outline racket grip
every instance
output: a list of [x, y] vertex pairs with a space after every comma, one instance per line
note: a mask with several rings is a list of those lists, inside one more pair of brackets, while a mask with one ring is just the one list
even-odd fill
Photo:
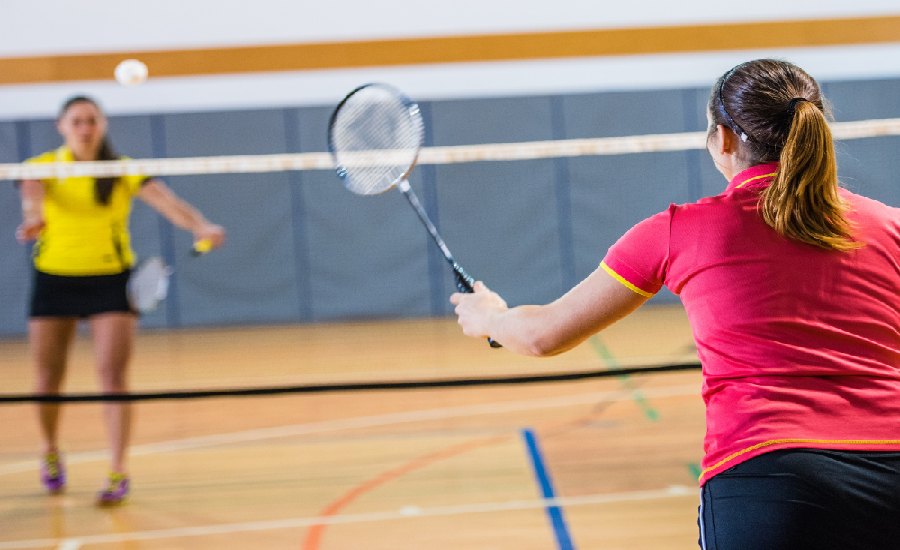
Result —
[[458, 290], [463, 293], [473, 293], [475, 280], [457, 263], [453, 261], [452, 266], [456, 279], [455, 283]]
[[[460, 265], [454, 262], [453, 266], [456, 277], [456, 286], [459, 291], [465, 293], [474, 293], [474, 279], [465, 272]], [[499, 348], [503, 347], [501, 344], [488, 337], [487, 340], [491, 348]]]
[[190, 251], [192, 256], [200, 256], [209, 252], [212, 248], [212, 242], [208, 239], [202, 239], [196, 242], [195, 242]]

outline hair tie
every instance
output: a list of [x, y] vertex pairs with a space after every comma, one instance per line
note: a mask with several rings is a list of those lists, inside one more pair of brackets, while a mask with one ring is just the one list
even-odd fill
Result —
[[795, 97], [790, 100], [788, 104], [788, 113], [792, 118], [795, 112], [796, 105], [800, 102], [805, 102], [810, 100], [803, 97]]

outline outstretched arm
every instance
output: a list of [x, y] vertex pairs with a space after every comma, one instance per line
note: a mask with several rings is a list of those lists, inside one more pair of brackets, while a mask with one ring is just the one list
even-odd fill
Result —
[[179, 197], [167, 186], [161, 180], [151, 179], [142, 186], [137, 196], [176, 226], [189, 231], [193, 234], [195, 242], [207, 241], [212, 248], [217, 248], [223, 244], [225, 237], [225, 230], [220, 226], [210, 222], [195, 208]]
[[16, 231], [16, 237], [19, 242], [24, 243], [36, 239], [43, 228], [45, 224], [43, 216], [43, 209], [44, 187], [42, 182], [38, 180], [23, 180], [19, 186], [21, 198], [22, 222], [18, 227]]
[[476, 283], [473, 294], [455, 293], [450, 298], [464, 333], [469, 336], [482, 338], [489, 337], [503, 345], [507, 349], [524, 355], [545, 356], [555, 355], [571, 349], [592, 335], [632, 312], [649, 299], [627, 288], [599, 267], [589, 276], [560, 298], [546, 305], [527, 305], [509, 308], [500, 296], [490, 290], [481, 282]]

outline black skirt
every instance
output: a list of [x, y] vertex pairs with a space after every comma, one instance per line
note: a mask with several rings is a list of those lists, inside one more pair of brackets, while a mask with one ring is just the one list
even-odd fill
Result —
[[122, 312], [133, 313], [127, 297], [127, 285], [131, 270], [111, 275], [67, 276], [54, 275], [34, 270], [30, 309], [30, 317], [76, 317], [83, 318], [103, 313], [114, 312]]
[[701, 547], [705, 550], [852, 550], [897, 550], [900, 546], [900, 452], [851, 451], [796, 449], [770, 452], [751, 459], [713, 477], [702, 488], [700, 513]]

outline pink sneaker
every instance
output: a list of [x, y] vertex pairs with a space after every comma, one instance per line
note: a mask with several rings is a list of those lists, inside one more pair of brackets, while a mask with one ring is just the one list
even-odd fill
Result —
[[60, 455], [57, 451], [52, 451], [45, 454], [41, 469], [41, 481], [50, 494], [56, 494], [60, 493], [64, 490], [66, 482], [66, 477], [65, 468]]
[[113, 506], [122, 503], [127, 497], [129, 490], [129, 479], [125, 474], [121, 473], [111, 472], [107, 480], [107, 484], [106, 488], [99, 492], [97, 496], [97, 506]]

